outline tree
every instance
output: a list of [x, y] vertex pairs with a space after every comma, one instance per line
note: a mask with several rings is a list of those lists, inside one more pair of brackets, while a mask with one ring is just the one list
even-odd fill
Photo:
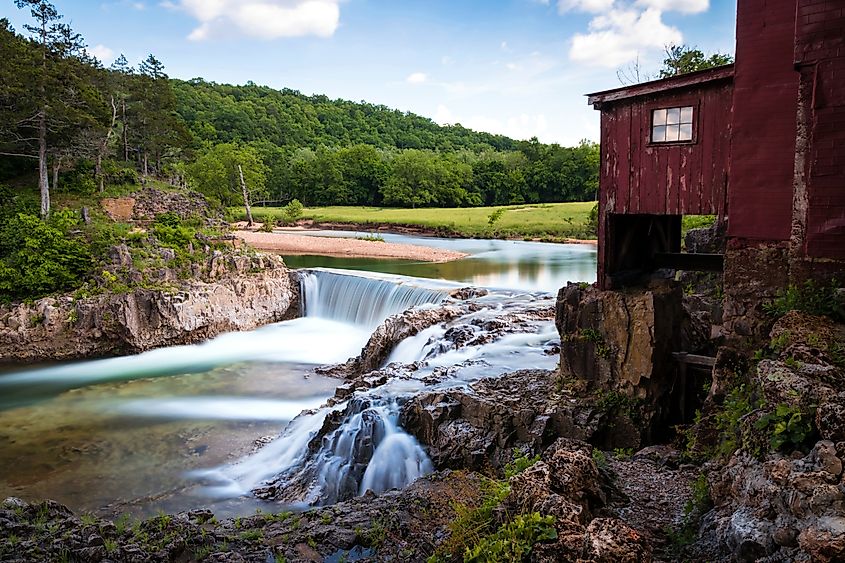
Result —
[[[265, 184], [267, 169], [254, 147], [226, 143], [217, 145], [204, 151], [186, 170], [190, 183], [201, 192], [218, 200], [225, 205], [236, 205], [253, 200], [266, 194]], [[244, 186], [246, 186], [246, 195], [244, 195]]]
[[176, 112], [176, 99], [162, 63], [151, 54], [139, 65], [139, 77], [134, 81], [135, 89], [133, 97], [136, 102], [134, 131], [140, 155], [143, 175], [149, 175], [149, 159], [152, 155], [156, 172], [162, 172], [162, 159], [168, 149], [182, 147], [188, 144], [190, 137], [182, 119]]
[[87, 55], [82, 37], [65, 24], [57, 23], [63, 18], [51, 3], [44, 0], [14, 0], [18, 8], [28, 8], [36, 24], [23, 26], [31, 35], [31, 45], [36, 56], [30, 58], [34, 64], [35, 74], [30, 94], [19, 101], [19, 107], [25, 115], [17, 124], [20, 130], [31, 134], [20, 138], [24, 145], [37, 144], [38, 172], [38, 184], [41, 197], [41, 216], [45, 218], [50, 214], [50, 186], [48, 178], [48, 158], [52, 155], [55, 159], [62, 151], [71, 152], [74, 142], [83, 130], [100, 126], [99, 121], [102, 117], [102, 97], [91, 79], [97, 69], [95, 60]]
[[685, 45], [668, 45], [665, 49], [665, 57], [663, 62], [663, 66], [659, 71], [659, 77], [664, 78], [697, 71], [732, 63], [735, 59], [731, 55], [719, 53], [714, 53], [709, 56], [705, 55], [702, 51], [696, 48]]
[[121, 136], [124, 161], [129, 161], [129, 156], [127, 108], [127, 100], [131, 91], [131, 83], [135, 72], [134, 68], [130, 66], [125, 56], [122, 54], [111, 64], [110, 69], [114, 75], [115, 92], [121, 111]]

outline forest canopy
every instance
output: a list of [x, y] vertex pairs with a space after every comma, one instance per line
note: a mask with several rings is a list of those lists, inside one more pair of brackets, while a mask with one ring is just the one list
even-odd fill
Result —
[[163, 62], [151, 54], [135, 69], [122, 54], [108, 69], [88, 53], [83, 38], [75, 33], [51, 4], [43, 0], [15, 0], [18, 7], [29, 11], [33, 21], [19, 33], [4, 19], [0, 20], [0, 105], [11, 110], [0, 113], [0, 181], [37, 175], [41, 194], [41, 217], [49, 216], [51, 189], [93, 194], [113, 184], [132, 184], [152, 177], [195, 188], [227, 206], [243, 203], [241, 171], [252, 202], [282, 204], [297, 199], [306, 205], [385, 205], [401, 207], [493, 205], [594, 200], [598, 183], [598, 144], [585, 141], [574, 147], [511, 139], [505, 136], [473, 131], [458, 124], [445, 126], [421, 116], [370, 103], [341, 100], [252, 84], [238, 86], [212, 83], [199, 78], [186, 81], [169, 78]]

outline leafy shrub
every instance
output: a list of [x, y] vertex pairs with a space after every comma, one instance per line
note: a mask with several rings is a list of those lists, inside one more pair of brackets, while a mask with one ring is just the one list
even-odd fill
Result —
[[161, 213], [156, 215], [154, 221], [154, 225], [163, 225], [171, 227], [177, 227], [182, 225], [182, 220], [180, 216], [176, 212], [172, 211]]
[[97, 190], [97, 183], [94, 176], [94, 170], [93, 163], [85, 160], [80, 160], [72, 170], [62, 173], [58, 185], [58, 191], [69, 193], [85, 195], [94, 194]]
[[67, 213], [56, 212], [51, 222], [45, 222], [35, 215], [19, 213], [4, 224], [0, 233], [0, 295], [12, 299], [36, 298], [50, 293], [77, 288], [91, 267], [92, 259], [87, 241], [66, 231], [76, 224]]
[[812, 280], [808, 280], [802, 285], [791, 285], [785, 290], [780, 292], [776, 298], [771, 302], [763, 305], [764, 311], [771, 316], [778, 318], [793, 310], [804, 312], [813, 315], [826, 316], [841, 322], [845, 321], [845, 311], [837, 299], [835, 293], [839, 285], [835, 278], [824, 284], [820, 284]]
[[517, 516], [514, 520], [501, 527], [496, 533], [484, 538], [471, 548], [467, 549], [464, 555], [464, 562], [487, 562], [522, 561], [529, 555], [535, 543], [557, 539], [557, 534], [554, 524], [554, 516], [541, 516], [538, 512], [528, 514]]
[[106, 185], [123, 185], [130, 184], [134, 185], [139, 183], [139, 178], [133, 164], [112, 160], [104, 160], [102, 168]]
[[507, 464], [504, 469], [505, 478], [508, 479], [522, 472], [526, 469], [532, 466], [539, 461], [541, 457], [540, 455], [531, 456], [521, 453], [518, 448], [514, 448], [513, 453], [513, 460]]
[[755, 424], [755, 429], [770, 432], [769, 439], [769, 444], [772, 451], [782, 450], [799, 449], [806, 445], [809, 440], [815, 435], [814, 414], [801, 412], [798, 408], [783, 404], [778, 404], [774, 410], [761, 417]]
[[270, 233], [274, 231], [276, 221], [273, 216], [268, 214], [265, 218], [264, 221], [258, 231]]
[[499, 221], [504, 214], [506, 210], [505, 208], [498, 208], [488, 215], [488, 226], [492, 227]]
[[301, 202], [297, 199], [293, 199], [284, 207], [284, 211], [285, 219], [289, 222], [294, 222], [298, 220], [303, 215], [304, 208]]
[[151, 231], [161, 245], [173, 248], [185, 248], [194, 238], [195, 230], [182, 224], [182, 220], [178, 214], [169, 210], [168, 212], [157, 214], [152, 226]]
[[178, 226], [174, 227], [163, 224], [153, 224], [152, 232], [162, 246], [174, 248], [185, 248], [194, 238], [194, 231], [187, 227]]
[[716, 453], [722, 456], [728, 456], [744, 444], [740, 424], [741, 418], [761, 407], [761, 402], [754, 388], [743, 384], [732, 389], [726, 396], [721, 410], [715, 414], [716, 426], [720, 433], [720, 441]]

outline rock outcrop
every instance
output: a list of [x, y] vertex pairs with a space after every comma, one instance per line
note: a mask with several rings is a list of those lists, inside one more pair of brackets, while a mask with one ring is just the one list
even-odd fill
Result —
[[213, 212], [206, 198], [200, 193], [193, 191], [164, 190], [148, 187], [127, 196], [115, 198], [103, 198], [100, 203], [107, 215], [115, 221], [152, 221], [159, 214], [170, 212], [174, 213], [184, 220], [200, 216], [207, 224], [218, 224], [223, 222], [222, 214]]
[[203, 266], [203, 281], [173, 281], [162, 289], [135, 289], [121, 293], [112, 292], [78, 299], [73, 295], [44, 298], [30, 304], [0, 307], [0, 361], [48, 361], [135, 353], [159, 347], [198, 342], [224, 332], [250, 329], [287, 318], [292, 305], [297, 303], [298, 290], [281, 258], [269, 255], [225, 254], [214, 251]]
[[481, 380], [466, 389], [458, 388], [421, 394], [413, 397], [403, 407], [399, 424], [424, 444], [435, 467], [497, 471], [512, 459], [514, 448], [537, 453], [554, 441], [558, 435], [586, 441], [600, 429], [602, 419], [590, 405], [582, 405], [556, 389], [557, 379], [555, 372], [539, 370], [528, 370], [511, 373], [501, 377]]
[[602, 394], [607, 401], [629, 405], [627, 422], [622, 417], [616, 424], [639, 428], [640, 438], [617, 446], [638, 448], [641, 441], [650, 442], [654, 431], [668, 415], [669, 396], [674, 390], [676, 366], [671, 353], [679, 350], [682, 313], [680, 288], [673, 284], [658, 284], [650, 288], [621, 291], [601, 291], [593, 286], [570, 284], [560, 290], [556, 306], [556, 324], [561, 337], [561, 376], [577, 383], [584, 389]]
[[[704, 518], [699, 546], [703, 557], [735, 561], [780, 561], [828, 562], [845, 560], [845, 478], [842, 473], [845, 462], [845, 363], [841, 352], [845, 349], [845, 327], [828, 319], [791, 311], [773, 324], [768, 351], [773, 357], [762, 359], [750, 373], [746, 386], [757, 394], [758, 406], [739, 419], [738, 446], [725, 465], [710, 473], [710, 494], [717, 506]], [[726, 378], [729, 369], [718, 369], [711, 395], [725, 394], [728, 387], [740, 385], [736, 373]], [[726, 367], [733, 364], [743, 369], [736, 353], [726, 351], [720, 354]]]
[[515, 512], [537, 512], [544, 516], [554, 516], [557, 538], [553, 543], [542, 543], [535, 546], [530, 559], [540, 562], [576, 561], [643, 563], [652, 561], [652, 551], [642, 534], [615, 517], [598, 517], [606, 512], [610, 485], [593, 460], [591, 446], [567, 439], [559, 439], [543, 453], [541, 460], [510, 479], [511, 492], [505, 502]]

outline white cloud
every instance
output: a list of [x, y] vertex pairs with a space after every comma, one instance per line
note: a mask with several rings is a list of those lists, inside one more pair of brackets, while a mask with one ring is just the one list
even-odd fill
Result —
[[165, 7], [175, 7], [184, 11], [199, 21], [199, 25], [187, 37], [192, 40], [199, 41], [223, 35], [235, 33], [262, 39], [309, 36], [327, 37], [332, 36], [339, 24], [339, 0], [180, 0], [176, 3], [166, 0], [160, 4]]
[[448, 66], [454, 64], [455, 60], [452, 56], [444, 55], [441, 59], [441, 64], [445, 66]]
[[666, 12], [673, 11], [688, 14], [702, 13], [708, 10], [709, 6], [709, 0], [637, 0], [636, 5], [646, 8], [652, 8]]
[[101, 44], [97, 44], [97, 45], [89, 49], [89, 52], [98, 59], [104, 64], [110, 63], [114, 58], [114, 51], [110, 48], [106, 46]]
[[135, 2], [131, 4], [133, 8], [140, 11], [145, 9], [146, 5], [142, 2]]
[[592, 13], [599, 13], [607, 11], [613, 7], [615, 0], [559, 0], [557, 5], [559, 13], [564, 13], [568, 11], [576, 11]]
[[452, 113], [446, 105], [438, 104], [433, 120], [443, 125], [447, 125], [459, 123], [463, 126], [475, 130], [504, 135], [516, 139], [528, 139], [535, 136], [544, 136], [548, 131], [548, 122], [544, 114], [531, 114], [523, 113], [502, 118], [494, 118], [483, 115], [473, 115], [463, 116], [459, 118]]
[[406, 82], [412, 84], [420, 84], [425, 82], [429, 79], [426, 73], [420, 72], [414, 72], [406, 77]]
[[594, 17], [589, 24], [589, 34], [578, 33], [572, 37], [569, 55], [571, 60], [608, 67], [616, 67], [635, 59], [641, 51], [664, 48], [667, 44], [682, 44], [684, 35], [676, 28], [666, 25], [662, 20], [662, 12], [654, 8], [649, 8], [642, 11], [630, 8], [611, 10], [605, 14]]

